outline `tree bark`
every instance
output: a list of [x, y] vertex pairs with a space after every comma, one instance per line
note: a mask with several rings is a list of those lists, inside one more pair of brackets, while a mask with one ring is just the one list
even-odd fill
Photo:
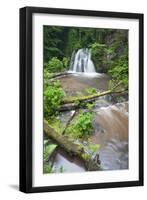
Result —
[[53, 81], [59, 78], [61, 78], [65, 76], [67, 76], [73, 73], [65, 72], [59, 72], [61, 73], [56, 73], [51, 76], [49, 80], [49, 81]]
[[81, 102], [89, 101], [87, 102], [93, 101], [99, 97], [107, 95], [120, 93], [127, 92], [124, 90], [117, 91], [109, 90], [107, 91], [106, 91], [99, 93], [91, 95], [78, 97], [73, 97], [69, 98], [68, 96], [68, 98], [64, 100], [62, 104], [66, 104], [75, 103], [77, 100]]
[[93, 171], [100, 170], [100, 167], [98, 163], [94, 160], [91, 157], [84, 149], [81, 144], [75, 144], [73, 140], [69, 139], [67, 136], [58, 134], [54, 129], [50, 127], [46, 120], [44, 120], [44, 124], [43, 128], [46, 135], [53, 140], [62, 148], [69, 154], [69, 155], [74, 156], [72, 155], [77, 156], [84, 162], [85, 166], [88, 171]]
[[65, 111], [69, 111], [79, 109], [80, 106], [75, 104], [76, 103], [72, 103], [70, 104], [65, 104], [60, 106], [59, 111], [64, 112]]
[[[92, 95], [80, 97], [73, 97], [69, 99], [68, 98], [64, 100], [62, 104], [59, 109], [59, 111], [68, 111], [77, 109], [81, 107], [80, 103], [83, 103], [83, 102], [86, 103], [92, 102], [96, 100], [98, 100], [96, 99], [102, 96], [109, 95], [114, 94], [112, 95], [120, 94], [124, 94], [128, 92], [129, 91], [124, 90], [116, 91], [109, 90], [101, 93], [99, 93]], [[80, 102], [79, 104], [76, 104], [77, 99]]]

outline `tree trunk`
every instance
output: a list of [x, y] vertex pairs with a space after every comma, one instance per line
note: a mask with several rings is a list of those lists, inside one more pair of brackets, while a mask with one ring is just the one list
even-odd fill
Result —
[[49, 79], [49, 81], [53, 81], [59, 78], [63, 78], [62, 77], [70, 75], [72, 73], [66, 72], [59, 72], [61, 73], [56, 73], [52, 75], [51, 76]]
[[85, 166], [88, 171], [93, 171], [100, 170], [100, 167], [98, 163], [94, 160], [91, 157], [84, 149], [81, 144], [75, 144], [73, 140], [69, 139], [67, 136], [58, 134], [54, 129], [50, 127], [46, 120], [44, 120], [44, 126], [43, 128], [46, 135], [53, 140], [62, 148], [63, 148], [69, 155], [74, 156], [72, 155], [77, 156], [84, 162]]
[[60, 106], [59, 111], [61, 112], [68, 111], [75, 110], [80, 108], [80, 106], [75, 104], [76, 103], [72, 103], [70, 104], [65, 104]]
[[112, 94], [122, 93], [126, 92], [125, 90], [115, 91], [109, 90], [107, 91], [106, 91], [99, 93], [91, 95], [78, 97], [73, 97], [69, 98], [68, 96], [68, 98], [64, 100], [62, 104], [68, 104], [75, 103], [77, 101], [84, 102], [88, 102], [93, 101], [99, 97]]
[[[59, 109], [59, 111], [68, 111], [77, 109], [81, 107], [81, 103], [87, 103], [95, 101], [98, 98], [102, 96], [113, 94], [114, 95], [120, 94], [124, 94], [128, 92], [129, 91], [124, 90], [116, 91], [109, 90], [101, 93], [98, 93], [93, 95], [78, 97], [73, 97], [65, 99]], [[76, 101], [79, 101], [79, 104], [76, 103]]]

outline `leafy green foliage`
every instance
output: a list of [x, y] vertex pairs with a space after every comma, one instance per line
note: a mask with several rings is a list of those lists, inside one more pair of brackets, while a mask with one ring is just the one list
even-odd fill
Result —
[[79, 98], [76, 98], [75, 102], [76, 103], [74, 104], [79, 106], [81, 102]]
[[58, 134], [62, 134], [63, 130], [64, 130], [65, 126], [58, 118], [57, 120], [55, 116], [53, 116], [49, 118], [48, 121], [49, 126], [53, 128]]
[[48, 61], [48, 62], [45, 66], [48, 71], [48, 72], [52, 73], [61, 72], [65, 70], [62, 60], [61, 62], [57, 57], [53, 57], [52, 59]]
[[59, 170], [60, 174], [61, 173], [65, 172], [65, 170], [63, 166], [61, 166]]
[[66, 51], [69, 56], [71, 56], [71, 55], [73, 51], [78, 49], [82, 47], [81, 46], [78, 36], [77, 28], [71, 28], [70, 30], [69, 28], [68, 35], [67, 42], [68, 40], [67, 44], [68, 43], [66, 47]]
[[112, 77], [112, 79], [116, 82], [117, 80], [117, 82], [121, 81], [123, 85], [123, 87], [127, 89], [128, 87], [128, 59], [127, 55], [123, 55], [125, 56], [120, 57], [120, 59], [116, 62], [114, 64], [108, 72], [109, 72], [109, 73]]
[[88, 148], [93, 155], [94, 153], [95, 155], [96, 151], [97, 153], [100, 147], [100, 145], [98, 144], [90, 144], [88, 147]]
[[92, 123], [93, 115], [90, 113], [81, 113], [79, 116], [77, 123], [76, 122], [75, 127], [81, 134], [87, 136], [85, 135], [90, 135], [93, 129]]
[[58, 168], [54, 168], [54, 165], [53, 167], [51, 163], [44, 163], [43, 168], [43, 172], [44, 174], [53, 173], [64, 173], [65, 171], [64, 167], [62, 166]]
[[50, 116], [52, 115], [56, 115], [57, 113], [57, 111], [65, 96], [65, 93], [61, 86], [60, 81], [54, 81], [56, 82], [51, 82], [49, 85], [44, 88], [44, 115], [46, 119]]
[[110, 80], [108, 84], [108, 89], [111, 90], [112, 90], [115, 85], [115, 82], [112, 80]]
[[76, 104], [79, 108], [82, 107], [80, 108], [84, 107], [82, 108], [86, 107], [86, 102], [81, 101], [80, 96], [78, 96], [75, 100], [75, 106]]
[[49, 140], [48, 139], [44, 139], [43, 143], [44, 145], [44, 146], [48, 144]]
[[105, 44], [101, 44], [96, 42], [91, 45], [92, 59], [94, 62], [98, 70], [101, 66], [102, 64], [103, 66], [104, 57], [106, 46]]
[[95, 102], [92, 103], [91, 101], [91, 103], [87, 103], [86, 106], [87, 109], [91, 112], [95, 105]]
[[56, 148], [58, 146], [55, 144], [46, 144], [45, 146], [44, 144], [44, 148], [43, 157], [44, 161], [48, 161], [49, 156], [51, 155]]
[[84, 153], [81, 155], [83, 159], [84, 160], [86, 161], [89, 160], [90, 156], [86, 153]]
[[60, 59], [62, 58], [64, 53], [63, 51], [63, 47], [65, 42], [66, 37], [66, 33], [67, 31], [63, 28], [65, 27], [53, 26], [44, 26], [43, 33], [44, 39], [43, 44], [44, 42], [43, 48], [44, 46], [44, 63], [48, 62], [52, 57], [58, 57]]
[[43, 74], [44, 88], [46, 88], [49, 82], [49, 79], [52, 78], [53, 74], [54, 73], [49, 73], [49, 71], [45, 68], [44, 67]]
[[44, 80], [47, 80], [51, 78], [53, 74], [54, 73], [50, 73], [45, 67], [44, 69], [44, 73], [43, 71], [44, 78], [43, 76]]
[[91, 46], [91, 48], [93, 52], [93, 55], [95, 53], [96, 54], [99, 50], [99, 52], [105, 48], [103, 47], [107, 47], [105, 46], [107, 45], [98, 43], [93, 43]]
[[66, 133], [68, 135], [70, 135], [75, 138], [79, 138], [86, 137], [92, 134], [93, 128], [92, 122], [93, 120], [93, 113], [89, 112], [81, 112], [75, 119], [71, 125], [71, 126], [67, 128]]
[[[44, 63], [44, 67], [45, 73], [43, 74], [47, 75], [47, 71], [48, 73], [50, 78], [52, 74], [53, 76], [53, 73], [62, 72], [68, 70], [69, 64], [69, 59], [67, 57], [63, 57], [63, 59], [61, 60], [56, 57], [52, 57], [47, 63]], [[45, 78], [47, 78], [46, 76]]]
[[65, 57], [64, 56], [62, 61], [64, 69], [68, 69], [70, 60], [68, 59], [70, 58]]
[[97, 92], [96, 88], [86, 88], [86, 92], [88, 95], [92, 95], [97, 93]]
[[49, 173], [54, 173], [55, 172], [53, 166], [49, 163], [44, 163], [43, 168], [43, 172], [44, 174]]
[[44, 140], [44, 144], [43, 159], [43, 172], [44, 174], [49, 173], [54, 173], [58, 172], [63, 173], [65, 170], [63, 166], [62, 166], [58, 169], [54, 168], [53, 165], [49, 159], [50, 157], [56, 149], [57, 145], [53, 143], [50, 143], [49, 140]]

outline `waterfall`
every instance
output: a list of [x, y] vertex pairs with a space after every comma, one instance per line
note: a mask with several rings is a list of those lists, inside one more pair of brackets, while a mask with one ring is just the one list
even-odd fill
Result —
[[92, 73], [95, 73], [96, 72], [95, 67], [91, 59], [91, 50], [86, 48], [87, 49], [82, 48], [84, 49], [79, 49], [76, 53], [75, 50], [72, 54], [71, 58], [70, 67], [69, 71], [76, 72]]

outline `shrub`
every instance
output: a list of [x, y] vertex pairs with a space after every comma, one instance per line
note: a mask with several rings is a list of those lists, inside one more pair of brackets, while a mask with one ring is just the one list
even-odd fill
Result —
[[91, 135], [93, 130], [93, 124], [92, 126], [93, 117], [93, 113], [89, 112], [83, 112], [79, 114], [75, 119], [74, 121], [73, 119], [72, 125], [67, 129], [66, 134], [70, 135], [75, 138], [80, 138]]
[[94, 101], [94, 103], [90, 102], [92, 103], [88, 103], [87, 102], [86, 107], [89, 111], [92, 111], [93, 107], [94, 109], [95, 103]]
[[100, 149], [100, 145], [98, 144], [89, 144], [88, 148], [92, 154], [96, 154], [99, 149]]
[[49, 85], [44, 88], [44, 115], [46, 119], [50, 116], [52, 115], [56, 115], [61, 103], [63, 100], [65, 96], [65, 93], [61, 86], [59, 81], [54, 81], [56, 82], [51, 82]]
[[128, 87], [128, 60], [127, 55], [123, 55], [125, 56], [120, 57], [120, 59], [116, 62], [115, 63], [108, 72], [109, 72], [109, 73], [114, 81], [117, 82], [115, 81], [119, 82], [121, 81], [123, 86], [127, 89]]
[[43, 172], [44, 174], [49, 173], [54, 173], [55, 172], [52, 165], [49, 163], [44, 163], [43, 168]]
[[97, 93], [97, 92], [96, 88], [87, 88], [86, 90], [87, 94], [92, 95]]
[[90, 113], [81, 113], [78, 118], [76, 125], [75, 123], [75, 127], [83, 136], [86, 135], [84, 136], [89, 135], [90, 135], [93, 129], [92, 123], [93, 115]]
[[49, 79], [51, 79], [53, 75], [51, 72], [50, 74], [46, 68], [44, 68], [43, 73], [44, 87], [44, 88], [48, 85]]
[[105, 44], [93, 43], [91, 46], [92, 60], [93, 60], [96, 67], [98, 69], [102, 66], [104, 61], [104, 57], [106, 45]]
[[61, 72], [65, 70], [62, 60], [61, 62], [57, 57], [53, 57], [52, 59], [48, 61], [48, 62], [45, 66], [45, 67], [48, 71], [48, 72], [52, 73]]
[[44, 161], [48, 161], [49, 156], [53, 153], [57, 146], [56, 144], [47, 144], [45, 145], [44, 146], [43, 157]]
[[66, 57], [64, 57], [62, 61], [64, 68], [64, 69], [68, 69], [69, 63], [69, 59]]

